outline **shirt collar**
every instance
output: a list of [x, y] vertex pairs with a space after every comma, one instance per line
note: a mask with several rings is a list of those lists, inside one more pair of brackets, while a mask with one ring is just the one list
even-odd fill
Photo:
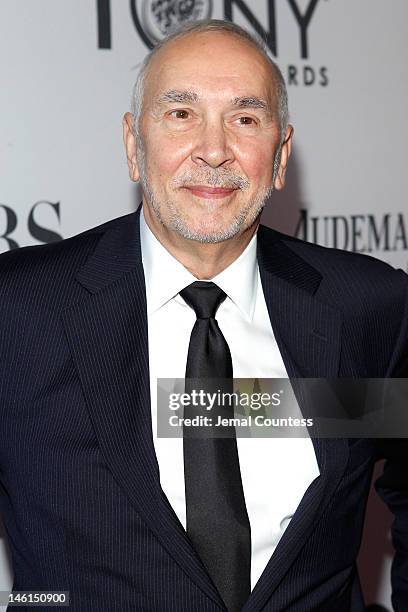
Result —
[[[147, 309], [148, 315], [157, 310], [174, 297], [184, 288], [197, 280], [180, 262], [167, 251], [154, 235], [146, 223], [142, 209], [140, 215], [140, 233], [142, 260], [145, 274]], [[246, 319], [251, 323], [254, 312], [258, 279], [258, 268], [256, 255], [257, 245], [257, 236], [256, 232], [245, 249], [235, 261], [211, 280], [221, 288], [238, 308]]]

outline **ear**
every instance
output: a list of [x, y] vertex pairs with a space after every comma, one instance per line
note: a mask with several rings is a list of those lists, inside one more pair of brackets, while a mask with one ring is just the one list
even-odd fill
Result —
[[136, 143], [134, 131], [134, 124], [133, 115], [128, 111], [123, 118], [123, 137], [127, 158], [130, 179], [134, 181], [138, 181], [140, 176], [138, 167], [137, 162], [136, 147]]
[[281, 147], [280, 162], [278, 171], [275, 179], [274, 186], [275, 189], [279, 190], [283, 188], [285, 184], [285, 180], [286, 170], [288, 162], [291, 152], [292, 145], [292, 141], [294, 130], [292, 125], [288, 125], [283, 143]]

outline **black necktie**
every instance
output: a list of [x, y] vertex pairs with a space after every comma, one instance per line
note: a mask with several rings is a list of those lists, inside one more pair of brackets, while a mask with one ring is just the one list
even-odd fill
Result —
[[[199, 429], [183, 428], [184, 467], [186, 499], [187, 533], [230, 612], [240, 612], [250, 594], [250, 577], [251, 545], [250, 526], [245, 503], [240, 471], [235, 428], [227, 426], [221, 429], [225, 437], [215, 437], [207, 431], [201, 438]], [[179, 293], [189, 306], [194, 309], [197, 318], [191, 334], [186, 367], [186, 393], [198, 388], [207, 391], [232, 392], [232, 362], [229, 347], [215, 319], [216, 310], [227, 295], [212, 282], [196, 281]], [[225, 415], [222, 407], [219, 412], [213, 409], [211, 415], [215, 422], [219, 413]], [[185, 406], [184, 417], [198, 414]], [[204, 379], [224, 378], [222, 386], [213, 381]], [[227, 415], [233, 417], [233, 406]]]

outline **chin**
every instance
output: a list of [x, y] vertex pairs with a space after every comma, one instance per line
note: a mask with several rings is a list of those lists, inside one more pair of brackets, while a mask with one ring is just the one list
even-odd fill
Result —
[[184, 238], [202, 243], [219, 243], [230, 239], [237, 235], [242, 229], [236, 222], [226, 223], [192, 223], [186, 223], [179, 219], [173, 223], [173, 229]]

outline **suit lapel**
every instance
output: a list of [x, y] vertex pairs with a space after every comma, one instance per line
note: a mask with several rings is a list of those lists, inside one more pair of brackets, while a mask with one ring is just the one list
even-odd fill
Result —
[[107, 464], [135, 508], [176, 562], [214, 602], [223, 607], [222, 601], [194, 551], [181, 524], [160, 487], [159, 471], [154, 449], [152, 434], [148, 353], [147, 320], [144, 275], [141, 259], [139, 229], [139, 212], [126, 217], [101, 237], [94, 253], [78, 273], [77, 279], [89, 292], [85, 299], [63, 311], [63, 319], [68, 339], [80, 378], [92, 422]]
[[[274, 334], [290, 378], [336, 378], [338, 374], [341, 334], [341, 313], [318, 299], [318, 291], [322, 278], [319, 272], [298, 255], [275, 233], [260, 226], [258, 233], [258, 259], [263, 290]], [[348, 440], [311, 437], [314, 447], [321, 475], [311, 483], [253, 591], [247, 605], [244, 609], [253, 612], [262, 608], [291, 566], [310, 535], [314, 526], [327, 505], [345, 469], [348, 456]], [[298, 396], [301, 411], [305, 416], [311, 412], [305, 397]]]
[[261, 226], [258, 232], [258, 258], [263, 289], [273, 330], [286, 365], [289, 377], [334, 377], [338, 375], [341, 333], [341, 315], [339, 311], [319, 300], [318, 291], [322, 278], [319, 272], [298, 255], [281, 239], [273, 232]]

